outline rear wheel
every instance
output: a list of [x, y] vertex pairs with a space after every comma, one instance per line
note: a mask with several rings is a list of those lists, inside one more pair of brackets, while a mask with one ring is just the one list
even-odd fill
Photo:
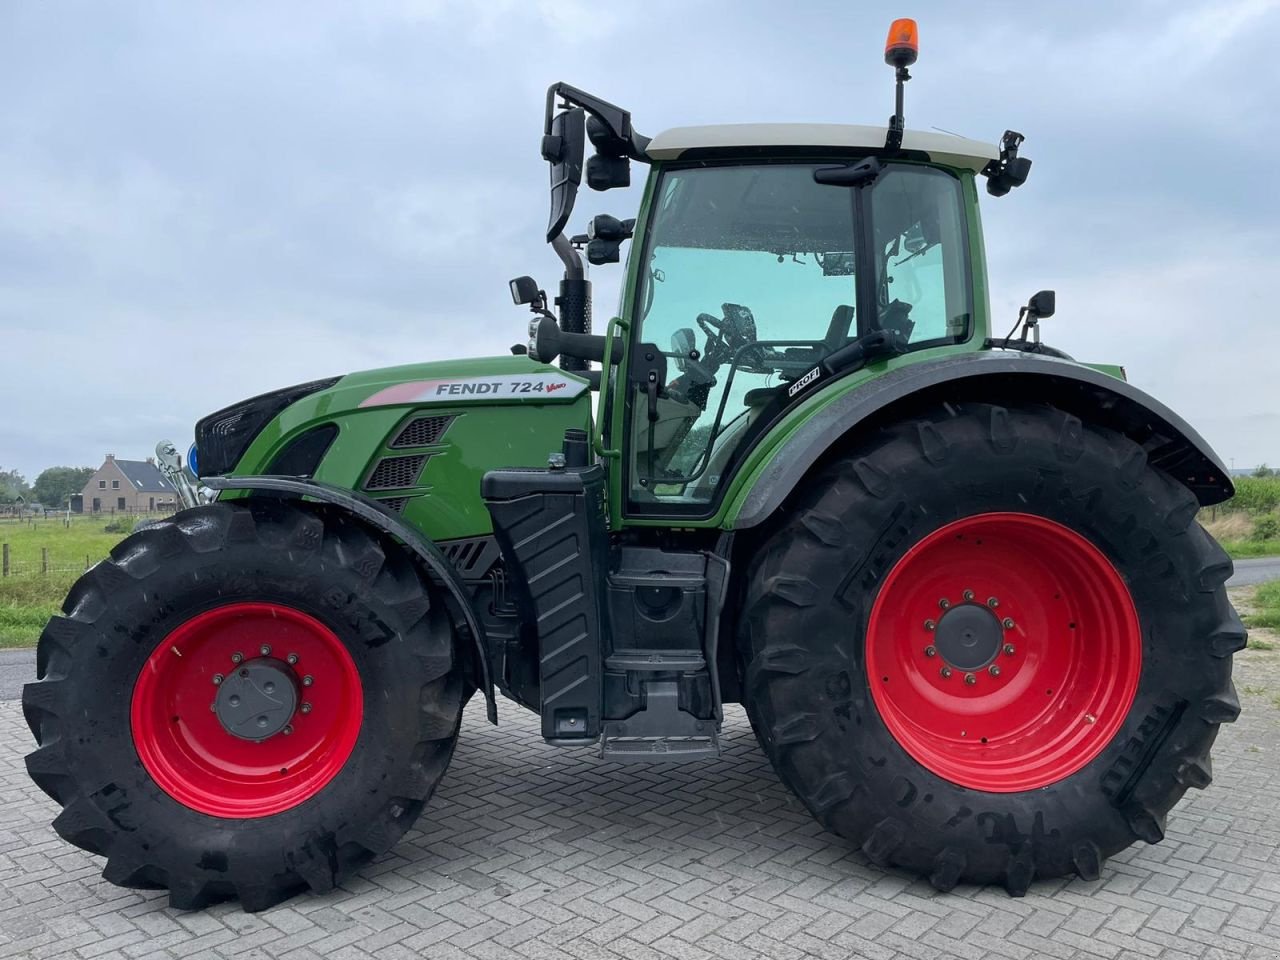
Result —
[[1245, 632], [1224, 594], [1231, 562], [1195, 521], [1197, 502], [1188, 491], [1148, 465], [1142, 449], [1127, 439], [1045, 406], [1014, 409], [972, 404], [942, 408], [881, 431], [817, 478], [753, 564], [742, 637], [748, 712], [779, 774], [825, 826], [861, 845], [871, 860], [922, 873], [944, 891], [961, 881], [999, 882], [1019, 896], [1036, 876], [1097, 876], [1105, 858], [1139, 839], [1154, 843], [1163, 837], [1166, 815], [1188, 787], [1210, 782], [1209, 750], [1220, 723], [1234, 719], [1239, 709], [1230, 679], [1230, 655], [1245, 643]]
[[248, 910], [263, 909], [305, 888], [322, 891], [394, 844], [418, 816], [451, 758], [465, 692], [448, 616], [403, 550], [377, 540], [345, 515], [281, 501], [251, 501], [198, 507], [134, 533], [80, 580], [39, 641], [37, 682], [24, 689], [24, 711], [40, 746], [26, 761], [36, 782], [65, 808], [53, 825], [66, 840], [108, 858], [104, 877], [123, 886], [168, 888], [173, 906], [190, 909], [236, 896]]

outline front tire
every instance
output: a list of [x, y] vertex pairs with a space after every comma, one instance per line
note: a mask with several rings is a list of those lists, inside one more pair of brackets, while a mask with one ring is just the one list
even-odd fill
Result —
[[1136, 443], [1050, 407], [1004, 408], [977, 403], [941, 407], [878, 432], [816, 477], [752, 565], [742, 633], [747, 708], [764, 749], [782, 778], [826, 827], [858, 844], [874, 863], [902, 866], [946, 891], [959, 882], [1000, 883], [1017, 896], [1037, 877], [1097, 877], [1105, 858], [1138, 841], [1162, 840], [1167, 813], [1189, 786], [1205, 787], [1211, 779], [1209, 749], [1220, 726], [1240, 711], [1230, 677], [1231, 655], [1247, 637], [1224, 592], [1232, 563], [1195, 521], [1198, 504], [1188, 490], [1151, 466]]
[[198, 506], [136, 532], [80, 580], [38, 641], [38, 680], [23, 690], [24, 713], [40, 747], [26, 758], [31, 777], [64, 808], [53, 824], [59, 835], [76, 845], [108, 858], [103, 876], [121, 886], [168, 889], [173, 907], [195, 910], [218, 900], [238, 898], [246, 910], [261, 910], [305, 889], [324, 891], [395, 843], [419, 815], [453, 754], [465, 690], [447, 614], [404, 550], [376, 539], [351, 517], [321, 508], [275, 500], [254, 500]]

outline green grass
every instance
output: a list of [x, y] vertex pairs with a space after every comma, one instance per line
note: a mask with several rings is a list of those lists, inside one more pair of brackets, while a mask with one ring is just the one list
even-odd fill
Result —
[[[1259, 585], [1252, 600], [1257, 611], [1244, 619], [1248, 627], [1259, 627], [1273, 629], [1280, 629], [1280, 581], [1273, 581]], [[1257, 649], [1274, 649], [1275, 644], [1265, 641], [1250, 640], [1249, 647]]]
[[[0, 520], [0, 543], [8, 543], [10, 550], [11, 576], [0, 578], [0, 648], [33, 646], [48, 618], [58, 612], [70, 587], [86, 567], [106, 557], [112, 547], [127, 535], [121, 532], [107, 533], [104, 528], [112, 522], [111, 517], [79, 518], [66, 527], [61, 519], [28, 521]], [[40, 574], [41, 548], [47, 548], [50, 573]], [[119, 518], [126, 527], [131, 527], [131, 519]]]
[[1272, 540], [1230, 540], [1224, 541], [1220, 544], [1233, 559], [1239, 559], [1280, 556], [1280, 540], [1270, 539]]

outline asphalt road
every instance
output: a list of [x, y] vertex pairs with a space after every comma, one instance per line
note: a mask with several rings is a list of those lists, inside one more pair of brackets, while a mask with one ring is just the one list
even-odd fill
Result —
[[[29, 680], [34, 679], [35, 671], [35, 650], [0, 650], [0, 701], [13, 700], [20, 698], [22, 685]], [[1273, 558], [1245, 559], [1235, 561], [1235, 574], [1228, 583], [1229, 586], [1245, 586], [1280, 578], [1280, 557]]]

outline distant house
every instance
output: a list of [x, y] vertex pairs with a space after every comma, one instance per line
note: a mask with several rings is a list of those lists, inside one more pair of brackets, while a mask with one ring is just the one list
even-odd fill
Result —
[[82, 510], [87, 513], [171, 511], [177, 507], [176, 492], [156, 467], [153, 457], [143, 461], [119, 460], [112, 454], [107, 454], [104, 463], [91, 477], [82, 492]]

